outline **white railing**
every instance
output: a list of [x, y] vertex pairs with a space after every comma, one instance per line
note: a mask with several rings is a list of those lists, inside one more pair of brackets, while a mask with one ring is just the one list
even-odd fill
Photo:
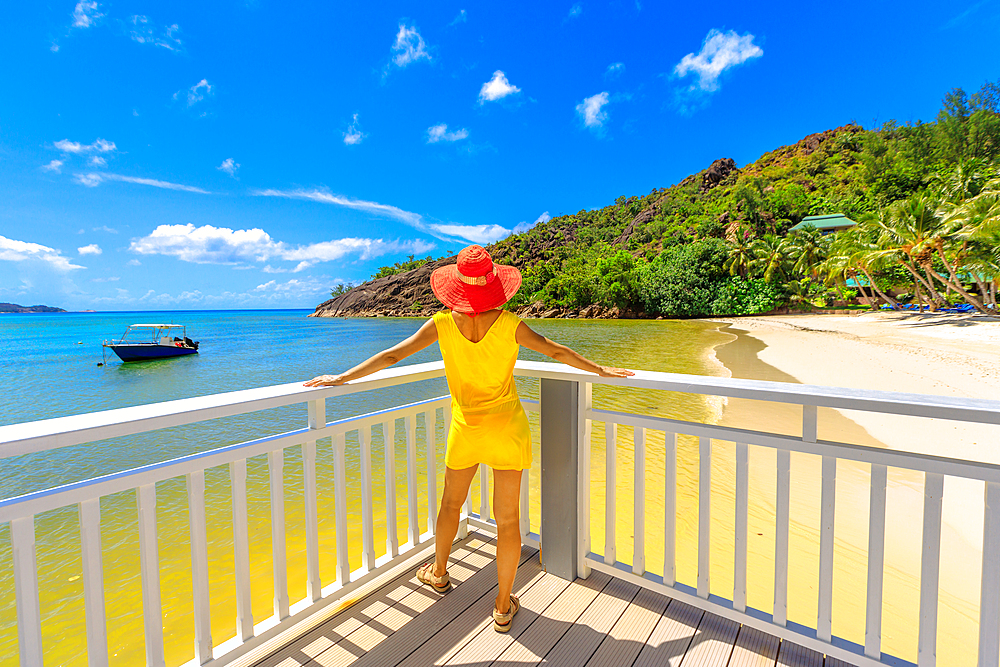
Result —
[[[515, 374], [542, 379], [542, 396], [547, 383], [573, 383], [574, 403], [524, 401], [527, 409], [541, 412], [542, 425], [571, 421], [578, 491], [567, 500], [578, 518], [572, 570], [586, 577], [592, 567], [859, 666], [888, 664], [880, 648], [887, 469], [917, 470], [925, 475], [918, 665], [935, 665], [943, 483], [946, 475], [985, 481], [985, 514], [978, 652], [980, 665], [997, 667], [1000, 645], [1000, 466], [820, 440], [816, 437], [818, 406], [1000, 425], [1000, 401], [957, 399], [639, 371], [630, 379], [600, 378], [555, 364], [518, 361]], [[75, 505], [79, 511], [89, 665], [109, 664], [102, 563], [100, 498], [131, 490], [137, 497], [146, 664], [165, 665], [156, 514], [156, 483], [184, 475], [187, 485], [194, 609], [195, 664], [226, 665], [310, 615], [428, 548], [433, 538], [439, 462], [435, 455], [440, 431], [449, 421], [450, 399], [443, 397], [327, 423], [324, 399], [443, 376], [443, 365], [439, 362], [391, 369], [346, 386], [306, 390], [299, 383], [0, 427], [0, 458], [300, 403], [309, 406], [306, 428], [0, 501], [0, 523], [10, 523], [21, 665], [43, 665], [34, 518], [40, 513]], [[863, 648], [832, 636], [833, 566], [837, 460], [863, 462], [871, 467], [866, 630]], [[592, 385], [598, 384], [802, 404], [802, 436], [796, 437], [593, 408]], [[822, 475], [817, 622], [807, 629], [787, 621], [790, 465], [792, 451], [822, 457]], [[212, 644], [205, 506], [205, 470], [228, 464], [231, 482], [237, 618], [235, 638]], [[748, 445], [777, 450], [774, 603], [771, 614], [747, 607]], [[246, 459], [267, 454], [274, 591], [274, 615], [256, 624], [251, 613]], [[711, 467], [713, 440], [735, 443], [735, 551], [732, 601], [710, 595], [712, 481]], [[699, 438], [697, 581], [692, 586], [676, 581], [677, 435]], [[306, 545], [306, 598], [290, 604], [285, 546], [284, 449], [302, 446]], [[395, 450], [392, 437], [386, 437], [385, 507], [387, 542], [385, 555], [376, 559], [371, 458], [372, 427], [379, 425], [387, 435], [398, 417], [404, 420], [407, 526], [406, 543], [396, 530]], [[336, 581], [324, 585], [320, 578], [316, 462], [317, 439], [332, 439], [337, 562]], [[645, 489], [647, 433], [665, 433], [663, 572], [646, 572], [646, 505], [659, 495]], [[615, 550], [617, 426], [634, 429], [634, 536], [631, 562], [619, 560]], [[591, 437], [594, 423], [604, 423], [606, 455], [605, 545], [601, 554], [593, 553], [590, 545]], [[362, 568], [350, 572], [346, 492], [349, 480], [345, 463], [348, 434], [356, 432], [360, 459]], [[418, 414], [425, 420], [428, 513], [425, 531], [417, 520], [418, 469], [416, 427]], [[488, 477], [482, 473], [478, 514], [467, 501], [461, 532], [470, 525], [491, 528]], [[540, 536], [529, 531], [527, 470], [522, 487], [521, 531], [526, 543], [538, 543]], [[552, 534], [543, 554], [560, 554]], [[542, 458], [560, 445], [546, 440]], [[559, 510], [554, 501], [543, 506], [543, 513]]]

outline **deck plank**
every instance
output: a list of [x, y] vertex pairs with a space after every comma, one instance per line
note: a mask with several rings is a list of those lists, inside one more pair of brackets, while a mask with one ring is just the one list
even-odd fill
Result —
[[855, 666], [839, 659], [828, 656], [825, 656], [824, 667], [855, 667]]
[[705, 613], [688, 650], [681, 663], [682, 667], [726, 667], [730, 659], [740, 626], [738, 623], [709, 613]]
[[786, 640], [781, 642], [780, 648], [777, 660], [777, 667], [823, 667], [824, 659], [824, 655]]
[[[304, 665], [357, 631], [371, 620], [386, 612], [398, 600], [423, 587], [416, 580], [413, 572], [408, 570], [387, 582], [367, 596], [357, 601], [262, 660], [257, 662], [254, 667], [288, 667], [292, 665]], [[457, 543], [449, 559], [449, 572], [457, 575], [455, 579], [459, 584], [479, 569], [468, 567], [468, 561], [479, 562], [490, 553], [495, 553], [494, 538], [476, 532], [464, 541]], [[427, 589], [426, 594], [437, 596]]]
[[688, 604], [676, 600], [672, 600], [648, 639], [646, 644], [635, 662], [633, 667], [677, 667], [682, 661], [696, 633], [704, 612]]
[[[381, 643], [354, 662], [355, 667], [394, 667], [425, 647], [436, 637], [439, 630], [456, 622], [463, 613], [485, 596], [495, 597], [496, 581], [496, 562], [491, 561], [467, 580], [420, 613], [404, 626], [393, 634], [390, 640]], [[537, 565], [537, 551], [529, 547], [522, 547], [520, 562], [522, 566], [527, 562], [534, 561]], [[395, 606], [405, 613], [410, 596]], [[431, 664], [440, 656], [436, 656], [423, 665]], [[442, 652], [446, 651], [436, 644], [436, 648]], [[470, 563], [468, 558], [463, 563]]]
[[513, 620], [508, 633], [498, 633], [494, 629], [491, 617], [484, 628], [445, 664], [452, 665], [461, 665], [465, 667], [487, 667], [518, 639], [522, 633], [530, 627], [568, 586], [570, 582], [540, 570], [540, 575], [523, 596], [519, 596], [521, 608]]
[[539, 664], [546, 654], [552, 649], [611, 580], [610, 575], [595, 571], [586, 579], [578, 579], [570, 584], [520, 636], [517, 641], [511, 644], [493, 663], [493, 667], [530, 667]]
[[[450, 623], [439, 628], [403, 660], [397, 663], [397, 667], [427, 667], [431, 665], [444, 665], [487, 627], [492, 631], [492, 610], [494, 606], [497, 586], [494, 584]], [[514, 579], [513, 590], [519, 597], [524, 595], [545, 575], [537, 558], [531, 558], [520, 566]], [[496, 576], [494, 567], [493, 573], [494, 581]]]
[[540, 664], [550, 667], [578, 667], [585, 664], [597, 649], [605, 636], [618, 620], [639, 591], [639, 586], [614, 578], [598, 595], [574, 624], [560, 639], [544, 658]]
[[641, 589], [588, 662], [586, 667], [631, 667], [642, 650], [666, 609], [670, 600], [661, 594], [645, 589]]
[[775, 667], [780, 644], [780, 640], [757, 629], [746, 626], [741, 626], [729, 663], [729, 667]]

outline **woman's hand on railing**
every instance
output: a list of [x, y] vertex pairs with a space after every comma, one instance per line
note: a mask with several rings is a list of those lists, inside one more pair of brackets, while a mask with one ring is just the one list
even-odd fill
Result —
[[309, 387], [336, 386], [343, 385], [346, 381], [344, 374], [338, 375], [324, 375], [318, 376], [304, 383], [304, 386]]
[[627, 377], [634, 376], [635, 372], [622, 368], [601, 366], [598, 375], [601, 377]]

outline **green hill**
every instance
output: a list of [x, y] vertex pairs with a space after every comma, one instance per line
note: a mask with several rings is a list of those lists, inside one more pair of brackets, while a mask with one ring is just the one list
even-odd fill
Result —
[[[495, 261], [518, 266], [524, 275], [523, 287], [508, 307], [528, 315], [567, 316], [652, 316], [689, 317], [767, 312], [779, 307], [819, 307], [833, 305], [919, 302], [935, 309], [962, 302], [984, 312], [996, 309], [996, 279], [1000, 274], [1000, 82], [986, 84], [972, 96], [957, 88], [946, 95], [935, 121], [900, 124], [892, 121], [869, 131], [853, 123], [808, 136], [794, 145], [779, 147], [740, 169], [732, 159], [722, 159], [677, 184], [642, 196], [623, 196], [604, 208], [560, 216], [489, 246]], [[813, 229], [787, 233], [806, 216], [838, 213], [860, 223], [852, 229], [824, 235]], [[415, 271], [426, 260], [412, 260], [379, 270], [380, 279]], [[412, 304], [400, 304], [391, 312], [416, 311]], [[438, 304], [422, 303], [420, 310], [433, 310]]]

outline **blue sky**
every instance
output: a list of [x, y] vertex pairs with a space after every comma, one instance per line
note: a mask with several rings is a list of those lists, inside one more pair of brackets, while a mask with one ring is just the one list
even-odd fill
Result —
[[723, 156], [745, 165], [770, 149], [853, 120], [869, 128], [888, 120], [932, 120], [945, 92], [955, 86], [971, 91], [1000, 76], [1000, 2], [716, 3], [711, 6], [631, 0], [529, 3], [280, 3], [269, 0], [209, 3], [52, 0], [48, 3], [9, 3], [0, 35], [0, 301], [97, 310], [312, 307], [339, 282], [360, 282], [380, 266], [414, 254], [439, 256], [473, 242], [487, 242], [552, 216], [608, 205], [616, 198], [668, 186]]

